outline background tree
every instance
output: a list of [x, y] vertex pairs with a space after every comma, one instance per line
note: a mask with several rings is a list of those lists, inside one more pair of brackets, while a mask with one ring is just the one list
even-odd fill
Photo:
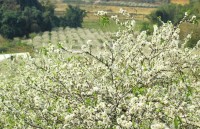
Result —
[[[149, 20], [153, 23], [158, 23], [156, 24], [161, 25], [161, 22], [159, 21], [161, 20], [166, 23], [167, 21], [171, 21], [173, 24], [177, 24], [184, 16], [185, 12], [189, 11], [187, 10], [189, 9], [185, 6], [173, 4], [166, 4], [168, 5], [164, 5], [160, 7], [155, 11], [151, 13], [148, 17]], [[159, 19], [160, 17], [160, 20]]]
[[28, 37], [28, 34], [32, 32], [38, 32], [42, 31], [41, 27], [39, 27], [43, 25], [42, 22], [43, 24], [42, 18], [43, 20], [42, 16], [42, 12], [39, 10], [38, 10], [34, 7], [27, 7], [24, 9], [25, 10], [21, 12], [21, 17], [25, 20], [24, 29], [25, 32], [23, 33], [27, 36], [25, 37]]
[[[160, 21], [161, 20], [162, 21], [166, 23], [167, 21], [171, 21], [174, 25], [178, 24], [182, 19], [187, 11], [187, 15], [196, 15], [192, 17], [196, 17], [197, 20], [194, 22], [198, 23], [198, 21], [200, 18], [200, 1], [198, 0], [191, 0], [190, 3], [191, 4], [186, 5], [182, 6], [184, 5], [170, 4], [164, 5], [159, 8], [155, 11], [151, 13], [148, 17], [150, 21], [152, 24], [156, 24], [161, 25], [161, 23]], [[181, 23], [184, 25], [181, 25], [181, 31], [180, 38], [183, 40], [187, 35], [191, 33], [191, 38], [187, 44], [186, 43], [186, 47], [191, 47], [191, 48], [195, 46], [198, 40], [200, 40], [199, 32], [200, 28], [200, 27], [197, 23], [197, 25], [189, 24], [185, 25], [185, 23]]]
[[196, 18], [199, 19], [200, 17], [200, 1], [196, 0], [195, 2], [195, 0], [191, 0], [190, 3], [191, 4], [186, 5], [170, 4], [166, 4], [160, 7], [155, 11], [151, 13], [148, 17], [149, 20], [153, 23], [155, 23], [161, 25], [159, 20], [158, 17], [160, 17], [160, 19], [164, 22], [170, 21], [174, 24], [176, 24], [184, 17], [185, 13], [186, 12], [187, 12], [198, 17]]
[[61, 22], [60, 25], [63, 26], [77, 27], [81, 27], [82, 26], [81, 23], [83, 22], [83, 18], [86, 16], [86, 12], [78, 7], [76, 5], [76, 7], [69, 5], [64, 16], [64, 17], [61, 18]]
[[16, 31], [18, 31], [18, 25], [21, 24], [17, 22], [18, 20], [19, 13], [14, 11], [8, 11], [4, 13], [3, 13], [1, 21], [0, 33], [5, 37], [8, 38], [13, 38], [13, 36], [17, 36], [20, 34]]
[[[0, 19], [2, 19], [3, 15], [2, 17], [3, 13], [3, 11], [0, 7]], [[0, 21], [0, 25], [1, 27], [1, 23]]]
[[190, 0], [190, 4], [188, 5], [191, 10], [192, 13], [196, 15], [194, 16], [197, 16], [197, 19], [200, 19], [200, 0]]
[[39, 10], [43, 10], [43, 7], [40, 2], [37, 1], [39, 0], [17, 0], [17, 2], [20, 6], [20, 9], [23, 10], [26, 8], [24, 7], [34, 7], [38, 9]]
[[65, 26], [76, 27], [81, 27], [81, 23], [83, 22], [83, 17], [86, 15], [84, 10], [82, 10], [78, 7], [74, 7], [70, 5], [65, 14], [63, 17], [57, 17], [54, 12], [55, 7], [51, 4], [47, 2], [42, 4], [38, 2], [38, 0], [3, 0], [1, 1], [0, 10], [0, 18], [2, 19], [0, 22], [0, 34], [4, 37], [11, 39], [14, 37], [23, 36], [29, 37], [29, 33], [36, 32], [46, 31], [50, 31], [52, 28], [62, 26], [67, 27]]
[[17, 0], [1, 0], [0, 4], [0, 8], [4, 9], [5, 10], [18, 10], [19, 8], [19, 6], [17, 4]]
[[42, 24], [43, 30], [50, 30], [55, 27], [59, 26], [59, 19], [56, 15], [55, 17], [55, 9], [54, 11], [55, 7], [53, 4], [47, 3], [43, 3], [45, 6], [44, 5], [45, 9], [45, 10], [42, 15], [43, 19], [43, 24], [44, 22], [43, 26]]

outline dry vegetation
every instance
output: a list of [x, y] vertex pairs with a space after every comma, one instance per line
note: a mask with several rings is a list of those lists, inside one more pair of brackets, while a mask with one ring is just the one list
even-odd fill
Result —
[[[94, 16], [94, 15], [97, 11], [102, 10], [106, 11], [113, 15], [118, 13], [121, 7], [122, 8], [126, 10], [131, 14], [135, 14], [134, 15], [136, 19], [144, 20], [145, 16], [149, 14], [157, 8], [153, 8], [137, 7], [127, 7], [113, 6], [97, 5], [79, 5], [81, 9], [82, 9], [86, 10], [87, 14], [87, 17], [85, 17], [85, 20], [95, 20], [99, 17]], [[60, 4], [56, 4], [56, 8], [55, 10], [57, 14], [58, 15], [62, 15], [65, 10], [66, 10], [67, 6], [67, 4], [59, 3]]]
[[182, 4], [182, 5], [186, 4], [190, 4], [189, 3], [190, 0], [171, 0], [171, 3]]
[[0, 35], [0, 45], [1, 47], [3, 43], [8, 41]]
[[[117, 14], [120, 8], [122, 8], [122, 7], [120, 6], [116, 6], [100, 5], [89, 5], [79, 4], [80, 8], [86, 10], [87, 12], [87, 18], [86, 16], [85, 20], [95, 20], [98, 18], [94, 16], [94, 13], [100, 10], [104, 10], [107, 11], [112, 14]], [[135, 18], [140, 20], [144, 20], [145, 16], [149, 14], [157, 8], [136, 7], [123, 7], [124, 8], [123, 9], [127, 10], [130, 14], [134, 14]], [[63, 3], [63, 0], [49, 0], [53, 2], [51, 3], [54, 3], [56, 8], [55, 9], [57, 15], [61, 15], [66, 11], [67, 5], [66, 3]], [[182, 4], [182, 5], [190, 3], [189, 2], [189, 0], [171, 0], [171, 3]]]

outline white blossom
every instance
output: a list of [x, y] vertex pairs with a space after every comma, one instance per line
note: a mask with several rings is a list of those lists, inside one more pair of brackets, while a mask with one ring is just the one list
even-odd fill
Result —
[[[0, 76], [0, 128], [14, 128], [70, 128], [74, 129], [79, 128], [93, 128], [91, 129], [105, 128], [128, 129], [137, 128], [166, 129], [173, 128], [175, 123], [179, 128], [200, 128], [199, 104], [200, 100], [199, 94], [200, 78], [200, 61], [199, 48], [190, 49], [183, 46], [191, 36], [186, 37], [185, 41], [178, 40], [180, 31], [179, 26], [174, 27], [172, 23], [164, 23], [159, 27], [155, 25], [153, 34], [149, 35], [146, 31], [136, 32], [134, 29], [135, 22], [130, 16], [128, 21], [121, 22], [124, 28], [113, 34], [112, 39], [102, 43], [103, 48], [100, 50], [93, 48], [96, 37], [84, 41], [85, 44], [78, 53], [63, 46], [66, 44], [56, 45], [54, 42], [37, 51], [32, 58], [22, 59], [5, 62], [5, 66], [8, 71]], [[130, 15], [122, 9], [119, 11], [128, 17]], [[105, 15], [104, 11], [98, 14]], [[197, 46], [199, 46], [200, 42], [198, 41]]]
[[96, 15], [103, 16], [107, 14], [107, 12], [105, 11], [98, 11]]

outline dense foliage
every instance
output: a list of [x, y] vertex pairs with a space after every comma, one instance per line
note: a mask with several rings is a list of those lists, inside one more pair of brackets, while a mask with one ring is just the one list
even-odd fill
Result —
[[161, 25], [161, 24], [160, 20], [161, 21], [165, 22], [170, 21], [174, 24], [178, 24], [181, 20], [182, 18], [185, 14], [186, 11], [188, 14], [192, 14], [196, 16], [198, 20], [200, 17], [200, 13], [199, 15], [200, 10], [199, 5], [200, 7], [200, 1], [196, 1], [192, 0], [194, 1], [191, 0], [190, 2], [191, 3], [186, 5], [170, 4], [165, 4], [157, 9], [157, 10], [151, 13], [148, 17], [151, 22], [156, 23], [160, 25]]
[[188, 11], [188, 9], [181, 5], [173, 4], [166, 4], [168, 5], [164, 5], [158, 8], [159, 9], [151, 13], [148, 17], [153, 23], [157, 23], [157, 24], [161, 25], [160, 18], [161, 20], [161, 21], [165, 22], [170, 21], [174, 24], [175, 24], [179, 23], [182, 18], [183, 18], [184, 14], [184, 13]]
[[[164, 5], [160, 7], [155, 11], [151, 13], [148, 17], [151, 23], [144, 23], [142, 29], [143, 30], [147, 28], [148, 29], [152, 32], [151, 26], [148, 26], [152, 24], [162, 25], [162, 22], [166, 22], [165, 23], [169, 21], [173, 24], [175, 25], [180, 23], [181, 20], [184, 15], [188, 15], [192, 14], [196, 16], [193, 16], [193, 17], [198, 20], [192, 21], [197, 25], [187, 24], [187, 26], [180, 28], [184, 30], [188, 29], [187, 30], [187, 32], [183, 32], [188, 34], [192, 32], [192, 36], [190, 40], [186, 45], [186, 47], [191, 47], [191, 48], [195, 46], [198, 40], [200, 40], [199, 32], [200, 28], [200, 26], [198, 26], [198, 21], [200, 18], [200, 1], [191, 0], [190, 3], [191, 4], [186, 5], [168, 4]], [[186, 34], [182, 34], [185, 36], [186, 36]], [[181, 37], [183, 37], [182, 35]]]
[[[168, 22], [159, 27], [155, 25], [153, 35], [147, 35], [145, 30], [138, 35], [134, 35], [134, 29], [135, 21], [131, 19], [130, 21], [120, 22], [117, 16], [113, 16], [117, 23], [123, 25], [126, 29], [118, 31], [112, 41], [105, 41], [102, 49], [99, 53], [93, 54], [92, 41], [88, 41], [87, 45], [83, 46], [81, 51], [75, 52], [63, 47], [61, 42], [56, 47], [51, 44], [47, 47], [43, 48], [32, 58], [22, 60], [18, 59], [14, 60], [14, 66], [11, 65], [11, 71], [7, 74], [1, 75], [0, 86], [0, 128], [43, 128], [47, 129], [58, 128], [85, 129], [83, 128], [100, 129], [120, 129], [124, 128], [131, 129], [167, 129], [171, 128], [178, 129], [193, 129], [200, 128], [200, 94], [200, 56], [194, 53], [199, 49], [200, 41], [194, 49], [188, 49], [181, 45], [179, 38], [180, 26], [175, 26]], [[129, 16], [124, 10], [119, 11], [124, 15]], [[183, 44], [187, 42], [189, 38], [186, 38]], [[19, 65], [16, 67], [16, 61]], [[104, 15], [106, 13], [99, 13]]]
[[11, 39], [14, 37], [20, 37], [24, 36], [28, 37], [29, 33], [35, 32], [48, 31], [55, 27], [63, 26], [64, 27], [68, 26], [71, 27], [81, 27], [81, 23], [83, 22], [83, 17], [86, 15], [84, 10], [82, 10], [78, 7], [69, 6], [69, 7], [66, 12], [66, 14], [62, 17], [57, 17], [54, 13], [54, 6], [48, 3], [48, 4], [44, 6], [40, 4], [37, 0], [31, 0], [24, 2], [23, 0], [19, 0], [15, 2], [11, 3], [9, 0], [4, 2], [0, 5], [0, 16], [1, 20], [0, 23], [0, 34], [5, 37]]
[[69, 5], [64, 16], [64, 18], [63, 16], [60, 25], [66, 27], [64, 26], [77, 27], [81, 27], [81, 23], [83, 22], [83, 18], [86, 16], [86, 12], [85, 11], [80, 9], [81, 8], [70, 6], [72, 5]]

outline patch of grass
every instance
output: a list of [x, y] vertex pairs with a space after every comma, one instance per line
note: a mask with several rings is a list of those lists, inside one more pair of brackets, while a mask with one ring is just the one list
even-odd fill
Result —
[[35, 33], [31, 33], [30, 32], [29, 37], [32, 39], [37, 36], [37, 33], [33, 32]]
[[10, 53], [15, 53], [26, 52], [33, 53], [33, 47], [30, 45], [24, 44], [26, 43], [21, 43], [20, 41], [18, 42], [13, 41], [9, 41], [7, 42], [1, 43], [0, 48], [0, 53], [5, 53], [3, 54]]
[[0, 47], [3, 43], [8, 42], [8, 40], [4, 38], [0, 35]]
[[115, 24], [114, 21], [110, 21], [110, 23], [104, 26], [100, 24], [101, 23], [97, 20], [93, 20], [89, 21], [84, 21], [82, 25], [84, 27], [82, 28], [87, 28], [92, 29], [101, 30], [105, 32], [114, 32], [118, 30], [118, 25]]
[[184, 40], [185, 36], [186, 38], [188, 34], [191, 34], [191, 38], [187, 44], [186, 43], [186, 47], [191, 47], [191, 48], [195, 46], [196, 44], [200, 39], [200, 34], [199, 36], [200, 30], [200, 24], [196, 24], [186, 23], [187, 22], [183, 23], [180, 25], [180, 31], [181, 29], [180, 34], [180, 39], [183, 40]]
[[4, 53], [4, 52], [8, 51], [8, 42], [10, 41], [4, 38], [0, 35], [0, 53]]
[[[86, 20], [88, 21], [84, 21], [82, 25], [83, 25], [84, 28], [94, 29], [99, 30], [101, 30], [105, 32], [114, 32], [118, 31], [119, 27], [114, 21], [111, 21], [110, 24], [106, 25], [107, 26], [102, 26], [98, 20]], [[153, 25], [148, 21], [146, 21], [136, 20], [135, 30], [138, 31], [148, 30], [147, 31], [148, 33], [152, 33], [153, 29]]]
[[148, 21], [137, 21], [136, 24], [135, 30], [138, 31], [147, 31], [147, 34], [152, 34], [153, 30], [153, 24]]

